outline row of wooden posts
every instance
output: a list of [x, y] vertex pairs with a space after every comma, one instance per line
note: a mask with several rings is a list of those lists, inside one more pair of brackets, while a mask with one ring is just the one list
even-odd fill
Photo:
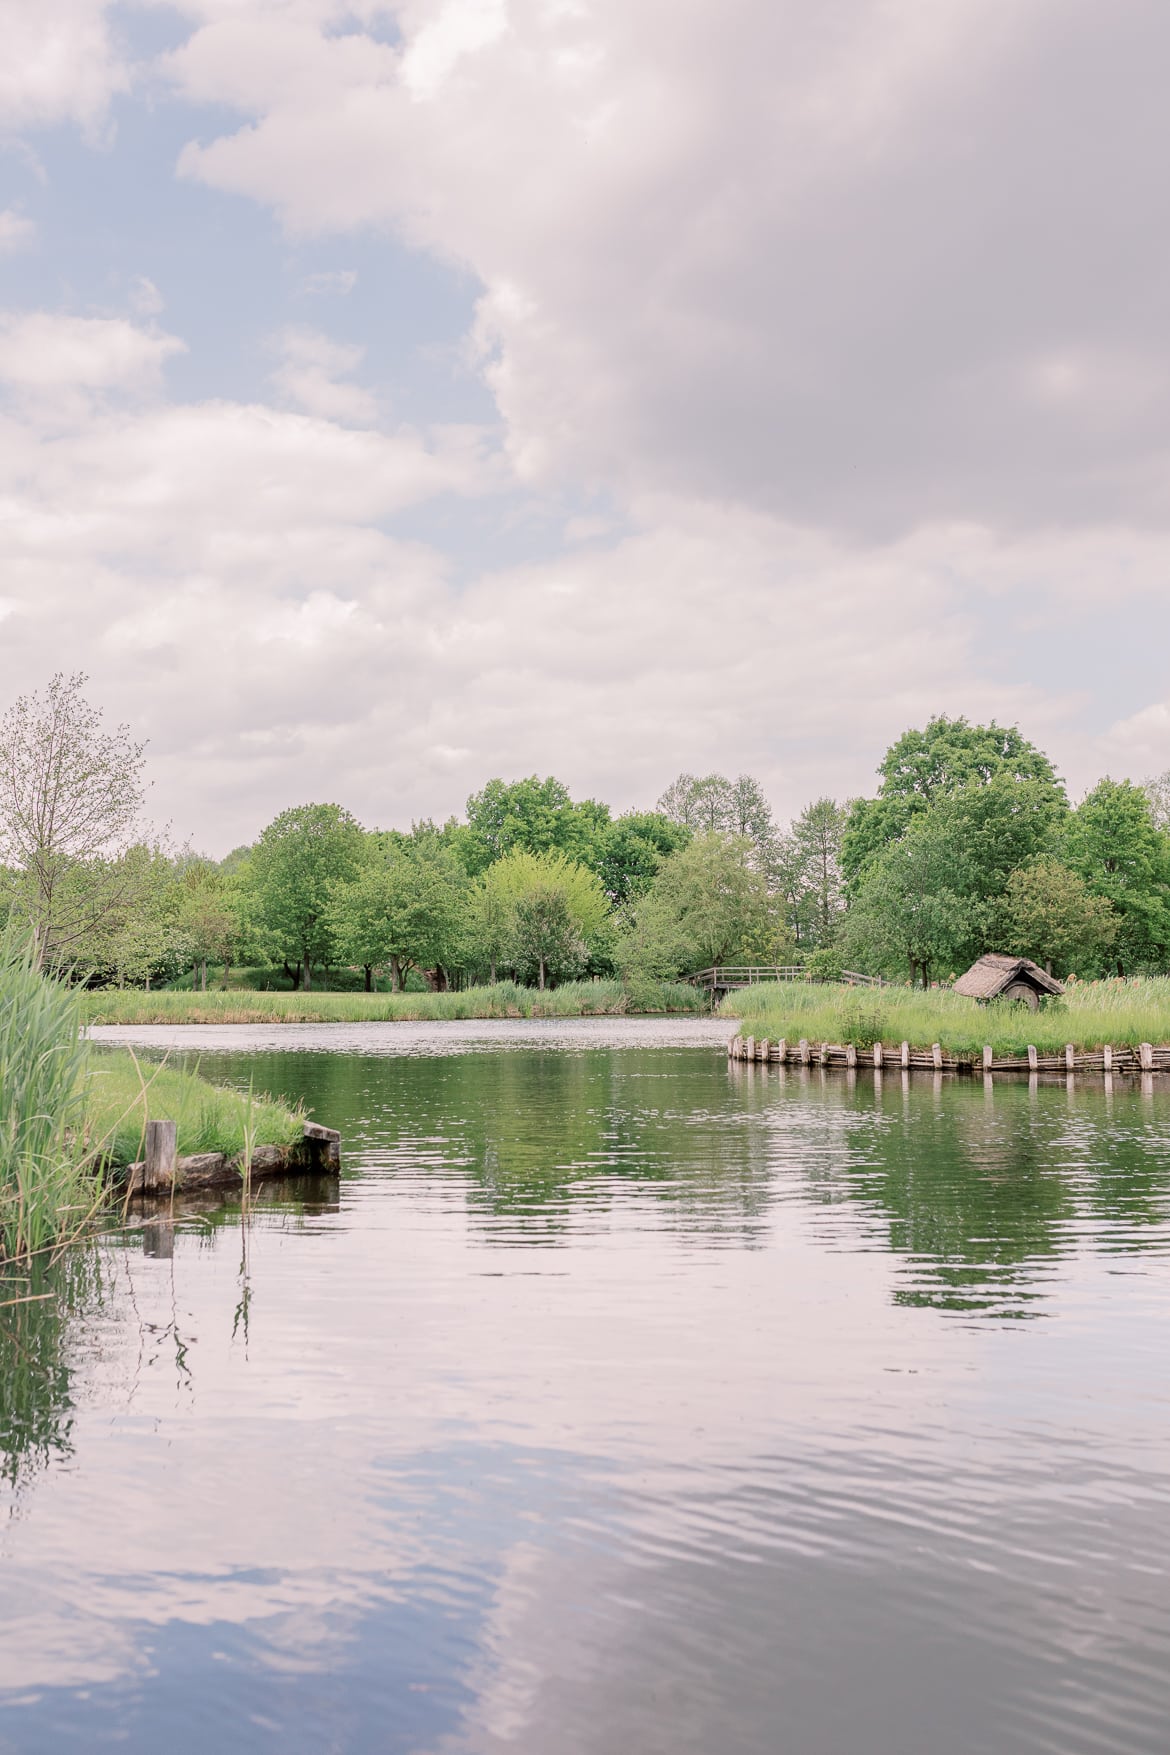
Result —
[[1062, 1072], [1089, 1071], [1138, 1073], [1170, 1069], [1170, 1048], [1143, 1043], [1137, 1048], [1104, 1046], [1090, 1051], [1078, 1051], [1071, 1042], [1058, 1055], [1040, 1055], [1034, 1045], [1028, 1045], [1025, 1056], [995, 1056], [991, 1045], [983, 1045], [981, 1057], [946, 1055], [937, 1042], [928, 1050], [912, 1049], [905, 1040], [898, 1046], [876, 1042], [871, 1049], [859, 1050], [853, 1045], [814, 1043], [802, 1038], [797, 1044], [737, 1035], [728, 1043], [728, 1055], [731, 1060], [759, 1063], [857, 1067], [964, 1072]]

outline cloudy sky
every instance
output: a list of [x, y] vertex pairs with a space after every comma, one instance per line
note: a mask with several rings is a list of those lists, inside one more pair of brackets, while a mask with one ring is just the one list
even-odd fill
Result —
[[1170, 10], [1151, 0], [254, 0], [0, 0], [0, 706], [60, 668], [87, 670], [94, 698], [150, 738], [154, 815], [220, 853], [291, 803], [331, 797], [381, 826], [454, 810], [489, 776], [549, 772], [620, 807], [650, 803], [680, 768], [756, 772], [784, 814], [818, 793], [867, 791], [882, 747], [935, 710], [1019, 721], [1080, 791], [1104, 771], [1140, 777], [1170, 765], [1170, 369]]

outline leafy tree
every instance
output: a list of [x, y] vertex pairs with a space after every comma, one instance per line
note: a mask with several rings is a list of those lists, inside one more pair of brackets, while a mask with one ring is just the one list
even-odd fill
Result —
[[0, 721], [0, 856], [10, 869], [10, 905], [29, 921], [38, 964], [72, 962], [82, 942], [102, 930], [112, 930], [139, 898], [134, 886], [142, 877], [141, 862], [124, 857], [137, 838], [135, 832], [143, 801], [144, 744], [133, 742], [125, 725], [105, 733], [101, 713], [84, 699], [85, 675], [57, 673], [44, 694], [21, 695]]
[[929, 986], [933, 972], [966, 961], [964, 954], [971, 930], [969, 893], [971, 876], [941, 811], [928, 811], [915, 818], [903, 836], [879, 854], [867, 868], [859, 892], [846, 917], [839, 947], [852, 966], [887, 973], [908, 971], [912, 983], [920, 979], [924, 988]]
[[[603, 945], [608, 927], [608, 902], [596, 874], [555, 850], [539, 853], [517, 850], [501, 859], [483, 875], [472, 910], [475, 951], [480, 959], [490, 962], [494, 980], [497, 961], [514, 969], [522, 977], [534, 973], [555, 979], [580, 971], [590, 955]], [[553, 892], [563, 898], [563, 908], [548, 901]], [[542, 958], [540, 943], [547, 946]]]
[[595, 868], [612, 905], [623, 906], [648, 889], [664, 858], [687, 843], [690, 837], [689, 831], [660, 812], [629, 812], [608, 824], [598, 846]]
[[676, 823], [696, 834], [720, 833], [750, 839], [760, 860], [766, 859], [775, 832], [771, 809], [759, 783], [750, 776], [741, 775], [733, 782], [716, 772], [699, 778], [684, 772], [667, 789], [658, 802], [658, 811]]
[[523, 891], [514, 902], [511, 930], [512, 957], [518, 971], [523, 977], [535, 970], [538, 975], [538, 988], [545, 989], [547, 974], [555, 978], [577, 972], [587, 959], [587, 947], [581, 935], [565, 890], [554, 883], [539, 883]]
[[465, 854], [468, 871], [477, 876], [496, 860], [516, 850], [537, 853], [556, 851], [577, 863], [593, 865], [597, 845], [610, 821], [609, 807], [592, 800], [574, 803], [566, 787], [554, 778], [533, 777], [510, 783], [495, 778], [466, 802], [468, 819]]
[[455, 860], [441, 849], [408, 843], [407, 847], [386, 843], [375, 848], [353, 877], [335, 884], [327, 917], [337, 956], [364, 969], [366, 991], [371, 989], [374, 969], [389, 968], [392, 990], [398, 992], [413, 967], [446, 969], [460, 957], [466, 918], [468, 882]]
[[745, 838], [705, 832], [665, 860], [648, 893], [631, 910], [619, 948], [619, 959], [626, 973], [661, 978], [723, 962], [736, 953], [751, 953], [770, 933], [774, 922], [765, 880], [755, 863], [755, 846]]
[[212, 861], [195, 856], [186, 856], [177, 877], [175, 909], [177, 925], [186, 938], [190, 957], [199, 975], [201, 989], [206, 991], [208, 961], [222, 962], [226, 975], [241, 928], [238, 894], [230, 876]]
[[890, 747], [878, 769], [881, 779], [876, 799], [853, 801], [842, 841], [841, 859], [848, 890], [855, 894], [866, 865], [905, 832], [913, 817], [958, 794], [997, 782], [1028, 785], [1030, 798], [1043, 801], [1057, 813], [1067, 807], [1063, 787], [1048, 757], [1013, 727], [971, 725], [966, 719], [937, 716], [922, 730], [909, 730]]
[[1118, 918], [1110, 901], [1092, 892], [1084, 878], [1057, 859], [1048, 856], [1015, 870], [1008, 879], [1000, 910], [1002, 948], [1010, 954], [1026, 956], [1046, 967], [1052, 973], [1063, 975], [1075, 969], [1085, 975], [1097, 973], [1117, 936]]
[[1070, 817], [1062, 851], [1068, 866], [1079, 873], [1093, 893], [1108, 900], [1119, 917], [1115, 949], [1117, 971], [1120, 975], [1142, 968], [1163, 967], [1170, 942], [1170, 842], [1155, 826], [1146, 792], [1129, 781], [1118, 782], [1106, 777], [1090, 792]]
[[1142, 788], [1147, 797], [1155, 827], [1164, 833], [1170, 832], [1170, 768], [1159, 775], [1146, 780]]
[[332, 900], [337, 886], [355, 877], [363, 860], [364, 838], [360, 826], [348, 812], [335, 804], [313, 804], [285, 810], [264, 830], [247, 864], [247, 883], [254, 918], [275, 954], [280, 957], [293, 986], [311, 987], [313, 965], [326, 963], [334, 950]]

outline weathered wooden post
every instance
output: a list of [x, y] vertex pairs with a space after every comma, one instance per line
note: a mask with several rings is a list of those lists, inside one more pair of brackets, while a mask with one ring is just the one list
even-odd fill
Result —
[[767, 1038], [760, 1040], [757, 1050], [757, 1059], [765, 1064], [769, 1061], [771, 1044]]
[[873, 1046], [873, 1062], [875, 1070], [881, 1072], [883, 1065], [883, 1046], [880, 1042], [876, 1042]]
[[1150, 1043], [1143, 1042], [1139, 1045], [1140, 1065], [1143, 1073], [1151, 1073], [1154, 1069], [1154, 1050]]
[[943, 1057], [940, 1043], [935, 1042], [931, 1048], [933, 1066], [936, 1071], [941, 1071], [943, 1064]]
[[755, 1058], [755, 1038], [749, 1036], [745, 1042], [744, 1058], [749, 1062], [753, 1062]]
[[1066, 1073], [1071, 1074], [1075, 1071], [1075, 1046], [1071, 1043], [1067, 1043], [1065, 1050]]
[[988, 1044], [984, 1044], [982, 1052], [983, 1064], [983, 1068], [985, 1075], [990, 1074], [992, 1069], [993, 1053], [992, 1046]]
[[787, 1040], [782, 1038], [777, 1042], [777, 1059], [782, 1066], [787, 1063]]
[[820, 1046], [819, 1057], [820, 1066], [824, 1067], [830, 1065], [830, 1044], [827, 1042], [822, 1042]]
[[1113, 1051], [1111, 1045], [1105, 1044], [1103, 1048], [1103, 1069], [1105, 1073], [1111, 1075], [1113, 1070]]
[[902, 1041], [900, 1049], [900, 1062], [901, 1066], [904, 1070], [908, 1070], [910, 1062], [910, 1056], [909, 1043], [906, 1041]]
[[811, 1063], [811, 1054], [810, 1045], [808, 1039], [800, 1038], [798, 1046], [799, 1057], [802, 1065], [807, 1066]]
[[1027, 1055], [1030, 1074], [1036, 1074], [1038, 1067], [1038, 1056], [1036, 1047], [1033, 1045], [1027, 1045]]
[[856, 1046], [851, 1043], [846, 1045], [845, 1053], [847, 1067], [851, 1069], [856, 1069], [857, 1063], [857, 1053]]
[[145, 1136], [145, 1157], [141, 1187], [145, 1192], [173, 1184], [177, 1168], [177, 1123], [173, 1120], [156, 1120], [147, 1122]]

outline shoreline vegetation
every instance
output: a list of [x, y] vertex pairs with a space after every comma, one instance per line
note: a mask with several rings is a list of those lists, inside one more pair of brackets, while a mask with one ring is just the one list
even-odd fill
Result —
[[381, 993], [308, 991], [182, 990], [94, 989], [83, 995], [84, 1016], [88, 1025], [133, 1025], [332, 1023], [705, 1014], [708, 1003], [704, 992], [688, 983], [661, 981], [625, 984], [615, 980], [570, 982], [542, 990], [507, 981], [455, 991]]
[[10, 939], [0, 943], [0, 1261], [27, 1261], [54, 1251], [80, 1236], [122, 1193], [125, 1169], [142, 1156], [148, 1121], [175, 1120], [181, 1155], [207, 1151], [249, 1155], [259, 1146], [287, 1147], [303, 1137], [305, 1114], [269, 1097], [210, 1084], [194, 1070], [140, 1062], [129, 1049], [103, 1047], [84, 1040], [82, 992], [39, 973], [30, 946], [15, 946]]
[[892, 1047], [906, 1040], [914, 1051], [929, 1051], [936, 1042], [948, 1057], [977, 1059], [988, 1044], [996, 1056], [1025, 1058], [1030, 1045], [1041, 1055], [1060, 1055], [1069, 1043], [1079, 1052], [1093, 1052], [1107, 1046], [1137, 1050], [1141, 1044], [1170, 1045], [1170, 977], [1145, 977], [1070, 984], [1062, 999], [1045, 1002], [1035, 1013], [1014, 1002], [982, 1003], [943, 989], [924, 992], [907, 988], [853, 989], [817, 984], [767, 983], [726, 996], [717, 1015], [741, 1022], [742, 1034], [796, 1043], [800, 1038], [855, 1047], [861, 1053], [879, 1042]]

